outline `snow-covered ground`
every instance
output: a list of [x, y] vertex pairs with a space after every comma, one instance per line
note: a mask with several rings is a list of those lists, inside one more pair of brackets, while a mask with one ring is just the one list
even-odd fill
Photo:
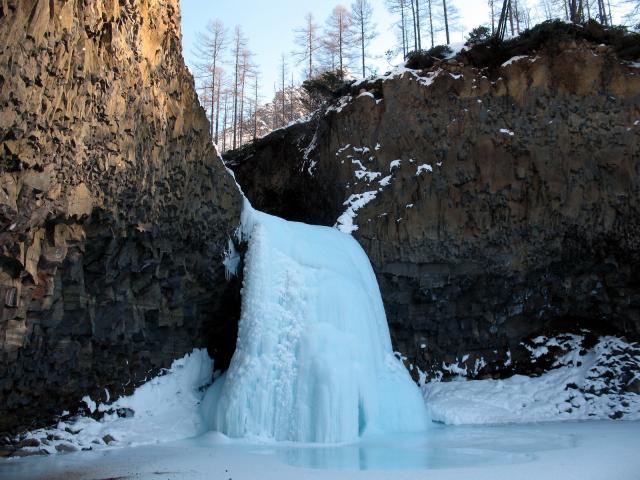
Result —
[[297, 447], [291, 444], [250, 444], [227, 439], [218, 434], [209, 434], [193, 439], [157, 445], [39, 457], [18, 458], [0, 462], [0, 477], [4, 480], [96, 480], [100, 479], [177, 480], [215, 479], [252, 480], [309, 480], [320, 479], [345, 480], [350, 479], [491, 480], [511, 479], [526, 480], [556, 479], [569, 480], [637, 480], [640, 466], [640, 422], [592, 421], [500, 426], [452, 427], [439, 426], [426, 434], [409, 434], [371, 439], [360, 443], [338, 447]]
[[83, 401], [92, 413], [103, 413], [99, 421], [89, 416], [64, 416], [55, 426], [30, 432], [22, 440], [27, 446], [22, 450], [33, 453], [52, 453], [115, 448], [159, 443], [193, 437], [206, 432], [200, 409], [205, 387], [211, 383], [213, 372], [213, 363], [205, 350], [196, 350], [190, 354], [175, 361], [169, 370], [142, 385], [130, 396], [120, 398], [109, 404], [96, 404], [89, 396], [84, 397]]
[[446, 382], [429, 382], [422, 385], [425, 401], [433, 420], [451, 425], [466, 424], [490, 424], [619, 418], [626, 420], [640, 420], [640, 345], [612, 336], [604, 336], [590, 349], [583, 349], [584, 335], [566, 334], [551, 338], [541, 337], [532, 340], [528, 348], [534, 361], [544, 361], [554, 348], [561, 353], [553, 362], [550, 370], [537, 377], [517, 375], [501, 380], [465, 380]]

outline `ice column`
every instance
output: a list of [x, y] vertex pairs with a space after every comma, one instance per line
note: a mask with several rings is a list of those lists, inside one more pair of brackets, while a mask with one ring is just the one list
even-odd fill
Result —
[[210, 428], [234, 437], [256, 436], [288, 441], [331, 443], [351, 442], [363, 434], [423, 430], [427, 423], [424, 403], [419, 390], [400, 361], [393, 354], [387, 322], [376, 278], [366, 254], [352, 237], [335, 229], [292, 222], [255, 211], [247, 203], [243, 223], [249, 244], [245, 260], [241, 318], [236, 349], [228, 371], [212, 385], [203, 402], [203, 413]]

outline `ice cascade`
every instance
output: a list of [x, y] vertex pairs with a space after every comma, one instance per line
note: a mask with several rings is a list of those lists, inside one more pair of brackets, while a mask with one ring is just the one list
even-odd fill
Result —
[[245, 263], [241, 314], [236, 349], [228, 371], [215, 381], [206, 394], [202, 406], [203, 415], [209, 427], [232, 437], [259, 437], [285, 441], [332, 443], [352, 442], [365, 434], [422, 430], [427, 426], [426, 410], [419, 390], [400, 361], [393, 354], [387, 322], [376, 278], [366, 254], [352, 237], [332, 228], [295, 223], [256, 211], [246, 202], [243, 214], [243, 233], [249, 240]]

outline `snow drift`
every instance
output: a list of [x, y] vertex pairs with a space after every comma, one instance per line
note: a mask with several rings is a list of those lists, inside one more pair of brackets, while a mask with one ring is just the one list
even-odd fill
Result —
[[102, 418], [97, 420], [88, 415], [70, 416], [66, 415], [53, 427], [31, 431], [21, 440], [30, 440], [24, 451], [31, 452], [51, 453], [150, 444], [178, 440], [200, 435], [206, 431], [199, 408], [203, 395], [203, 388], [210, 385], [213, 371], [213, 362], [205, 349], [196, 349], [192, 353], [174, 361], [170, 368], [137, 388], [132, 395], [122, 397], [111, 403], [96, 404], [88, 395], [82, 400], [93, 415], [101, 414]]
[[241, 315], [236, 350], [228, 371], [211, 386], [203, 402], [203, 412], [209, 427], [232, 437], [261, 437], [284, 441], [335, 443], [355, 441], [362, 434], [422, 430], [427, 426], [426, 410], [419, 390], [400, 361], [393, 354], [387, 322], [376, 278], [366, 254], [352, 237], [332, 228], [290, 222], [256, 211], [246, 201], [242, 230], [250, 240], [245, 265]]

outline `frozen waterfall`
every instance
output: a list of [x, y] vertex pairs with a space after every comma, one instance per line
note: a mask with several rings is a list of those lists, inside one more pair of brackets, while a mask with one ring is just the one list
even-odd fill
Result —
[[363, 434], [423, 430], [427, 424], [425, 407], [419, 390], [400, 361], [393, 354], [387, 322], [376, 278], [366, 254], [352, 237], [335, 229], [291, 222], [256, 211], [246, 202], [243, 217], [243, 232], [250, 241], [245, 263], [241, 315], [236, 349], [228, 371], [213, 383], [205, 397], [202, 407], [207, 424], [213, 429], [232, 437], [264, 437], [282, 441], [331, 443], [352, 442]]

